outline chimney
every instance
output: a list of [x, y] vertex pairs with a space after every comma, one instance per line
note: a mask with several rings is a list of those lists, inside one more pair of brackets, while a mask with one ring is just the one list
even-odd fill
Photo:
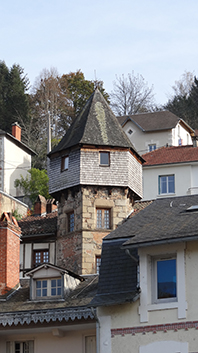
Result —
[[19, 286], [19, 278], [20, 246], [20, 242], [21, 230], [18, 225], [16, 219], [9, 214], [4, 212], [0, 219], [0, 295], [4, 295], [10, 290]]
[[34, 215], [37, 216], [41, 216], [46, 214], [46, 206], [47, 202], [45, 198], [46, 197], [44, 197], [40, 195], [39, 194], [34, 205]]
[[12, 134], [17, 140], [21, 141], [21, 128], [17, 122], [16, 122], [12, 124]]
[[52, 212], [56, 210], [57, 210], [57, 205], [55, 203], [55, 199], [48, 199], [47, 201], [47, 205], [46, 210], [47, 214]]

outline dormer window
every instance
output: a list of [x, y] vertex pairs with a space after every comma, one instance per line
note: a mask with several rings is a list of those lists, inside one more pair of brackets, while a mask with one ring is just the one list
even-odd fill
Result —
[[100, 152], [100, 165], [103, 166], [109, 166], [110, 164], [110, 153], [108, 152]]
[[64, 156], [63, 158], [62, 156], [61, 163], [61, 171], [63, 171], [68, 170], [69, 162], [69, 156]]
[[26, 273], [27, 276], [30, 276], [30, 299], [35, 301], [48, 300], [63, 300], [66, 293], [68, 293], [76, 287], [83, 279], [78, 275], [67, 271], [67, 270], [48, 263], [49, 264], [42, 264], [39, 266]]
[[55, 298], [53, 297], [61, 297], [62, 291], [62, 283], [61, 278], [56, 278], [52, 279], [48, 279], [38, 280], [36, 282], [36, 297], [37, 299], [49, 297]]

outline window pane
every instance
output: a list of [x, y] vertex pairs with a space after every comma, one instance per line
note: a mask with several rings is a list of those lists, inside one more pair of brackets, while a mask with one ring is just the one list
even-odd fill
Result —
[[103, 165], [109, 165], [109, 152], [100, 152], [100, 164]]
[[101, 209], [97, 209], [97, 228], [102, 228], [102, 210]]
[[170, 175], [172, 176], [168, 176], [168, 192], [170, 193], [174, 193], [175, 192], [174, 179], [174, 175]]
[[157, 261], [157, 299], [170, 298], [174, 298], [177, 296], [176, 289], [176, 259], [171, 259], [169, 260], [161, 260]]
[[68, 231], [70, 232], [74, 231], [74, 213], [73, 212], [69, 214], [68, 215]]
[[110, 214], [109, 210], [104, 210], [104, 228], [105, 228], [109, 229], [110, 227], [110, 219], [109, 214]]
[[167, 193], [167, 177], [165, 176], [161, 176], [160, 179], [160, 193]]
[[64, 169], [68, 169], [69, 157], [65, 157], [64, 160]]

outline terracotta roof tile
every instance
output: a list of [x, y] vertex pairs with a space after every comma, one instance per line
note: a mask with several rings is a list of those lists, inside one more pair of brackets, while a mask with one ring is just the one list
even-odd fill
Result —
[[142, 156], [146, 162], [145, 162], [143, 166], [148, 166], [165, 164], [180, 163], [191, 162], [198, 161], [198, 148], [196, 147], [191, 146], [187, 145], [189, 146], [181, 146], [163, 147], [151, 152], [146, 153]]

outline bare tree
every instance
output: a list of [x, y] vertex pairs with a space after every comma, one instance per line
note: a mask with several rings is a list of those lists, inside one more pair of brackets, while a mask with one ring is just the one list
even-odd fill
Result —
[[181, 76], [180, 80], [176, 80], [175, 83], [176, 84], [172, 86], [173, 91], [174, 91], [173, 95], [168, 95], [170, 96], [169, 99], [176, 97], [186, 97], [186, 99], [189, 95], [194, 82], [194, 72], [185, 71]]
[[154, 109], [154, 102], [153, 85], [150, 89], [145, 81], [142, 75], [135, 75], [133, 72], [125, 77], [124, 74], [121, 76], [116, 76], [116, 80], [113, 82], [114, 88], [110, 95], [111, 105], [112, 109], [116, 115], [130, 115], [144, 112], [153, 111]]

